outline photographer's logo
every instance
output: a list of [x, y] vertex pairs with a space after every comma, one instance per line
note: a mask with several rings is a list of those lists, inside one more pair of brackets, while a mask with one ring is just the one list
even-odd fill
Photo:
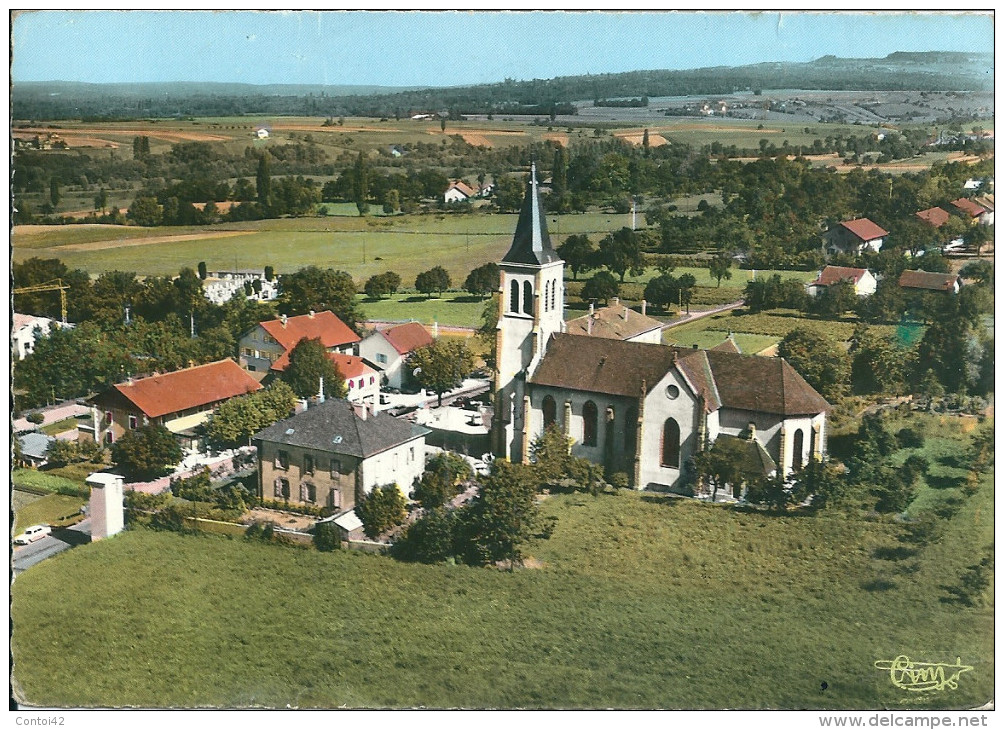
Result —
[[973, 670], [973, 666], [961, 665], [961, 658], [957, 658], [955, 664], [917, 662], [904, 655], [900, 655], [893, 660], [879, 660], [874, 662], [875, 668], [884, 671], [888, 671], [893, 685], [904, 690], [916, 692], [942, 691], [946, 689], [957, 689], [959, 676], [964, 672]]

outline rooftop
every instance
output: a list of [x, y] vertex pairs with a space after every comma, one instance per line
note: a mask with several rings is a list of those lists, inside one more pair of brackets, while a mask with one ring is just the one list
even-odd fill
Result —
[[365, 418], [357, 413], [357, 407], [345, 400], [331, 399], [274, 424], [253, 436], [255, 441], [265, 441], [363, 458], [377, 454], [426, 434], [428, 430], [395, 418], [382, 412], [372, 413], [367, 411]]
[[867, 271], [866, 269], [849, 267], [833, 266], [826, 266], [819, 274], [816, 279], [809, 286], [830, 286], [846, 279], [856, 284]]
[[293, 349], [300, 340], [319, 338], [325, 349], [359, 342], [359, 336], [332, 312], [326, 310], [320, 312], [266, 321], [259, 323], [277, 342], [287, 350]]
[[133, 380], [114, 385], [113, 390], [120, 394], [143, 412], [150, 419], [177, 412], [205, 406], [234, 397], [259, 390], [262, 386], [232, 360], [227, 359], [176, 371]]
[[889, 235], [889, 232], [879, 226], [872, 221], [866, 218], [862, 218], [841, 222], [840, 225], [844, 227], [861, 240], [866, 242]]
[[920, 219], [936, 228], [938, 228], [945, 224], [950, 218], [950, 213], [939, 207], [935, 207], [920, 211], [915, 214]]
[[971, 200], [964, 198], [960, 198], [950, 202], [955, 207], [971, 217], [977, 217], [987, 212], [984, 208]]
[[899, 287], [922, 289], [937, 291], [953, 291], [958, 280], [958, 276], [954, 274], [920, 271], [903, 271], [898, 281]]
[[523, 204], [520, 211], [512, 244], [509, 250], [502, 259], [503, 263], [539, 265], [560, 261], [560, 257], [552, 247], [546, 224], [546, 214], [539, 196], [535, 165], [533, 163]]
[[640, 334], [662, 327], [662, 322], [632, 310], [626, 306], [620, 304], [618, 299], [614, 298], [609, 306], [597, 309], [592, 313], [570, 320], [566, 324], [566, 330], [569, 334], [586, 335], [603, 338], [627, 340]]
[[433, 338], [419, 322], [410, 322], [405, 324], [395, 325], [378, 331], [400, 355], [405, 355], [416, 349], [433, 344]]

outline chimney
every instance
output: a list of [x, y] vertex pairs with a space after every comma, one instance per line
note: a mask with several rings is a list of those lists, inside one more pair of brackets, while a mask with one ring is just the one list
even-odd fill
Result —
[[298, 399], [296, 402], [294, 412], [297, 414], [305, 412], [308, 408], [308, 399]]
[[282, 327], [286, 327], [287, 321], [287, 315], [283, 314], [280, 317]]
[[756, 433], [756, 428], [755, 423], [749, 421], [747, 429], [749, 434], [749, 440], [752, 441], [755, 439]]
[[593, 317], [591, 312], [590, 315], [587, 319], [587, 335], [591, 335]]
[[364, 403], [353, 403], [352, 408], [355, 414], [359, 418], [364, 421], [367, 420], [367, 415], [368, 409]]
[[623, 319], [626, 321], [628, 319], [629, 313], [629, 309], [625, 304], [623, 314]]
[[317, 399], [319, 404], [325, 402], [324, 389], [324, 380], [323, 376], [319, 376], [319, 387]]
[[590, 301], [589, 309], [589, 313], [591, 316], [594, 312], [595, 301]]
[[312, 319], [313, 317], [314, 319], [315, 311], [316, 310], [311, 309], [309, 312], [308, 317]]
[[644, 317], [646, 315], [647, 307], [647, 302], [644, 298], [641, 303], [641, 313]]

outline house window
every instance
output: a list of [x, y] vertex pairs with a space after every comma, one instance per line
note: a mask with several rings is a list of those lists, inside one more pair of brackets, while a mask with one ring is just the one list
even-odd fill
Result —
[[316, 500], [316, 486], [310, 483], [302, 483], [300, 487], [300, 501], [305, 502], [314, 503]]
[[333, 489], [329, 491], [327, 501], [327, 506], [330, 508], [334, 508], [336, 509], [340, 507], [340, 493], [338, 489]]
[[333, 459], [332, 458], [330, 468], [330, 474], [333, 479], [337, 480], [340, 478], [341, 470], [341, 464], [339, 460]]
[[389, 361], [386, 355], [382, 353], [376, 353], [376, 362], [379, 364], [385, 364]]
[[303, 472], [306, 474], [313, 474], [314, 470], [314, 461], [312, 456], [305, 453], [303, 461]]
[[283, 469], [289, 469], [289, 456], [288, 452], [283, 450], [278, 450], [276, 456], [275, 467]]
[[597, 428], [598, 412], [596, 404], [590, 400], [585, 403], [583, 407], [583, 444], [586, 446], [597, 446]]
[[662, 437], [661, 464], [664, 467], [679, 468], [680, 454], [680, 429], [678, 424], [672, 417], [665, 421]]
[[542, 406], [544, 427], [545, 429], [556, 422], [556, 404], [554, 398], [548, 395], [543, 398]]
[[804, 437], [802, 429], [796, 429], [793, 435], [792, 462], [792, 469], [800, 469], [804, 463], [803, 458]]
[[510, 312], [515, 313], [519, 313], [519, 301], [520, 297], [519, 290], [519, 283], [515, 280], [510, 283]]
[[128, 421], [129, 429], [133, 430], [138, 427], [138, 418], [134, 415], [128, 415]]
[[352, 388], [353, 390], [355, 385], [354, 381], [350, 380], [348, 382], [348, 387], [351, 391]]
[[369, 384], [372, 385], [375, 383], [375, 376], [370, 376], [369, 379]]
[[104, 420], [106, 425], [111, 425], [113, 421], [113, 415], [111, 411], [106, 411], [104, 415]]
[[113, 442], [113, 434], [111, 431], [107, 431], [104, 436], [104, 440], [106, 444], [112, 444]]
[[524, 281], [523, 288], [523, 313], [531, 315], [533, 314], [533, 295], [532, 284], [528, 281]]
[[280, 477], [274, 481], [274, 496], [278, 498], [288, 499], [290, 494], [288, 479]]
[[363, 388], [365, 384], [363, 378], [360, 378], [358, 382], [358, 384], [359, 388]]
[[415, 458], [415, 451], [414, 447], [410, 447], [409, 452], [409, 456], [408, 461], [409, 463], [413, 463]]

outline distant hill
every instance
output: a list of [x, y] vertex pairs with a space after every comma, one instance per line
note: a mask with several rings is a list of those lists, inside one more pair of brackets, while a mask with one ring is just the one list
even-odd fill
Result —
[[826, 56], [807, 63], [771, 62], [738, 67], [714, 67], [686, 70], [648, 70], [609, 74], [570, 76], [544, 80], [506, 80], [496, 83], [460, 87], [414, 88], [367, 86], [273, 85], [180, 82], [170, 83], [92, 84], [65, 82], [37, 82], [16, 84], [12, 90], [12, 111], [14, 119], [123, 119], [143, 117], [210, 116], [253, 114], [327, 116], [406, 116], [416, 112], [448, 111], [452, 114], [494, 113], [517, 114], [573, 113], [574, 102], [613, 98], [722, 94], [749, 89], [972, 91], [993, 89], [994, 65], [993, 54], [934, 52], [895, 52], [883, 58], [848, 59]]

